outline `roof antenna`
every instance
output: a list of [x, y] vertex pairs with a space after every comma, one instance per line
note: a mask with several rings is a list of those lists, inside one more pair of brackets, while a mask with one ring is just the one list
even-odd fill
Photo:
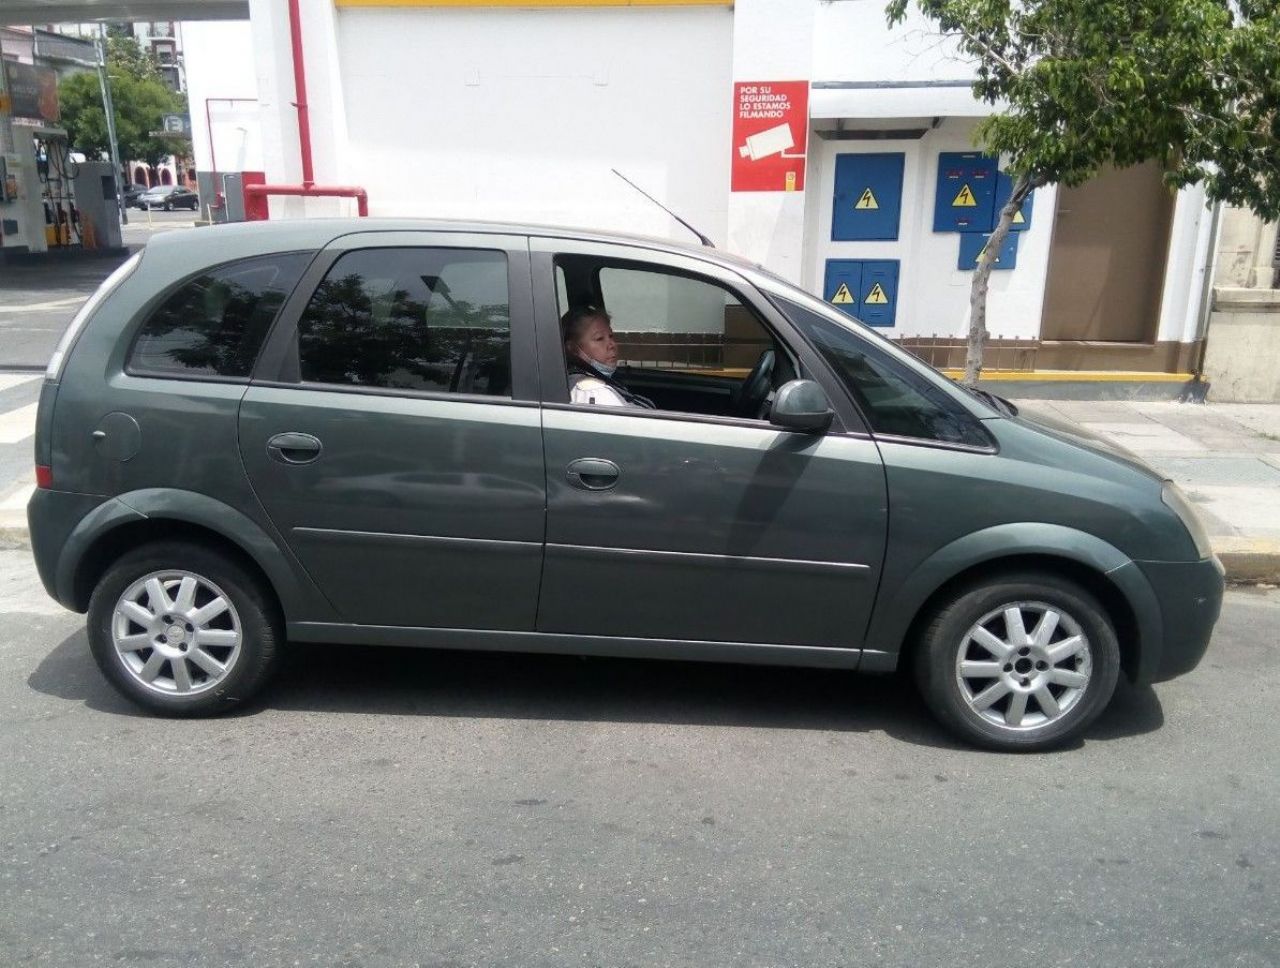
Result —
[[663, 210], [683, 226], [693, 233], [700, 241], [703, 246], [715, 248], [714, 244], [711, 240], [642, 189], [623, 175], [616, 169], [611, 169], [612, 172]]

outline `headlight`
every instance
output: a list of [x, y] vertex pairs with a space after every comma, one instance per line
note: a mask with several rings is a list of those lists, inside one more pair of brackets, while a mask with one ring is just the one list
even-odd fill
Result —
[[1174, 482], [1165, 482], [1162, 492], [1162, 500], [1178, 517], [1186, 528], [1201, 559], [1210, 557], [1213, 553], [1208, 535], [1193, 505]]

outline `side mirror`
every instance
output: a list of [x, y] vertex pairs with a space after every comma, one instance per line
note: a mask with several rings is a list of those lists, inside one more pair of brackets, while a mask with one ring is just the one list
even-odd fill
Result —
[[822, 388], [812, 380], [791, 380], [778, 389], [768, 417], [772, 424], [791, 430], [809, 433], [824, 433], [830, 426], [834, 417], [834, 413]]

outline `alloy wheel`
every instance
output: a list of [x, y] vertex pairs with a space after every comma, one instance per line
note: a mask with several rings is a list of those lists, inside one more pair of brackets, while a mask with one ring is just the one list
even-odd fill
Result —
[[1016, 601], [990, 611], [970, 627], [956, 655], [955, 675], [961, 696], [971, 712], [991, 724], [1004, 729], [1024, 731], [1040, 729], [1062, 718], [1082, 699], [1090, 683], [1093, 667], [1091, 644], [1078, 622], [1061, 608], [1037, 601]]
[[244, 637], [239, 616], [229, 597], [210, 580], [188, 571], [168, 570], [149, 574], [130, 585], [118, 599], [111, 620], [112, 640], [122, 665], [137, 682], [147, 690], [167, 696], [200, 694], [213, 689], [227, 677], [241, 655]]

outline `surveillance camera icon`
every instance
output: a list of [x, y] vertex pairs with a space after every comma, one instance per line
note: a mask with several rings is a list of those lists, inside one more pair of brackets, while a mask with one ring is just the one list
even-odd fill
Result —
[[741, 157], [755, 161], [777, 154], [783, 154], [796, 145], [789, 123], [784, 123], [748, 137], [745, 144], [738, 149]]

